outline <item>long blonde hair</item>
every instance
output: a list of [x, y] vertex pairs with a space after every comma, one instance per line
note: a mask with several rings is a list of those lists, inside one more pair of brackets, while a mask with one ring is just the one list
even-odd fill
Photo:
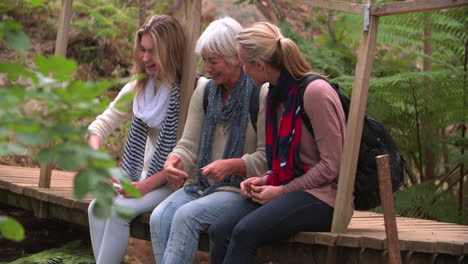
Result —
[[145, 67], [140, 54], [140, 45], [141, 39], [144, 34], [150, 35], [153, 41], [153, 58], [157, 70], [154, 77], [156, 81], [160, 81], [170, 87], [172, 82], [179, 83], [182, 75], [182, 63], [184, 44], [185, 39], [183, 29], [179, 22], [173, 17], [165, 15], [154, 15], [141, 26], [136, 33], [134, 48], [134, 63], [132, 71], [133, 75], [143, 75], [143, 78], [137, 78], [134, 88], [134, 92], [138, 94], [143, 90], [148, 79], [145, 71]]
[[258, 62], [258, 60], [262, 60], [277, 69], [284, 69], [296, 79], [301, 79], [311, 73], [311, 66], [305, 59], [296, 44], [290, 39], [283, 36], [280, 29], [276, 26], [267, 22], [258, 22], [243, 30], [236, 38], [242, 50], [242, 54], [245, 59], [250, 62]]

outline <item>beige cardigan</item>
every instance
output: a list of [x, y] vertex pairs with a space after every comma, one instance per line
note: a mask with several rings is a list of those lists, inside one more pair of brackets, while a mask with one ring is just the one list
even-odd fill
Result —
[[[123, 96], [133, 91], [134, 82], [128, 82], [121, 90], [115, 99], [101, 115], [97, 116], [96, 120], [91, 123], [88, 128], [89, 133], [98, 135], [102, 144], [110, 134], [111, 134], [126, 121], [133, 116], [133, 100], [129, 100], [124, 102], [119, 102]], [[159, 133], [159, 129], [155, 128], [149, 128], [145, 149], [144, 164], [141, 175], [143, 180], [145, 178], [155, 149], [154, 149]]]
[[[203, 107], [203, 99], [205, 87], [208, 80], [202, 76], [198, 82], [195, 90], [192, 95], [189, 107], [187, 119], [182, 137], [177, 144], [169, 156], [177, 156], [181, 157], [184, 165], [184, 169], [190, 176], [188, 182], [195, 182], [193, 171], [198, 160], [198, 154], [205, 114]], [[256, 133], [250, 121], [248, 124], [244, 146], [244, 155], [241, 157], [245, 163], [247, 177], [262, 176], [267, 171], [265, 152], [265, 142], [264, 138], [265, 134], [265, 98], [267, 91], [267, 84], [261, 87], [259, 103], [259, 109], [257, 121], [257, 131]], [[215, 127], [212, 149], [212, 160], [222, 159], [225, 143], [229, 134], [229, 127], [225, 127], [223, 124], [219, 124]]]

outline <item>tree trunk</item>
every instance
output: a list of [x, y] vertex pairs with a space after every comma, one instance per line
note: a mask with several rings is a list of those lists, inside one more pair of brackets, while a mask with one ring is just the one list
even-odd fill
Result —
[[[431, 140], [437, 133], [434, 127], [433, 123], [431, 119], [431, 114], [429, 114], [425, 120], [425, 135], [426, 139], [425, 150], [425, 172], [424, 176], [426, 181], [431, 181], [435, 179], [436, 156], [435, 156], [433, 144], [431, 144], [432, 140]], [[432, 33], [431, 28], [432, 20], [430, 16], [425, 18], [424, 24], [423, 43], [423, 49], [424, 55], [426, 55], [423, 59], [423, 71], [432, 71], [432, 60], [429, 58], [432, 54]], [[433, 100], [432, 84], [430, 79], [426, 77], [425, 84], [425, 96], [429, 103]]]
[[139, 26], [143, 25], [144, 21], [145, 23], [146, 17], [145, 11], [146, 9], [145, 4], [145, 0], [138, 0], [138, 12], [139, 22]]

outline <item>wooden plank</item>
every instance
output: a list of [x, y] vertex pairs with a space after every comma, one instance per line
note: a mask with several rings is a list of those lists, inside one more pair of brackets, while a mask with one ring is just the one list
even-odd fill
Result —
[[358, 14], [364, 14], [364, 5], [360, 4], [334, 0], [295, 0], [295, 4], [305, 5], [313, 7], [321, 8], [349, 13]]
[[58, 24], [57, 36], [55, 50], [55, 55], [66, 57], [67, 48], [68, 42], [68, 34], [72, 13], [72, 4], [73, 0], [62, 0], [62, 6], [60, 12]]
[[181, 138], [184, 128], [191, 96], [194, 89], [197, 58], [194, 51], [197, 40], [200, 34], [201, 20], [201, 14], [202, 0], [187, 0], [185, 14], [186, 19], [185, 28], [185, 38], [184, 59], [181, 84], [181, 90], [180, 108], [177, 139]]
[[314, 240], [315, 238], [315, 243], [330, 246], [335, 246], [339, 234], [333, 233], [320, 232], [316, 232], [315, 235]]
[[369, 83], [376, 41], [379, 18], [376, 16], [371, 16], [369, 31], [363, 31], [361, 35], [360, 47], [358, 52], [356, 70], [347, 125], [340, 171], [339, 181], [332, 226], [332, 232], [341, 233], [346, 232], [348, 222], [351, 217], [349, 208], [352, 206], [352, 198], [358, 154], [360, 146], [360, 142], [362, 134], [363, 120], [366, 108]]
[[383, 16], [399, 14], [419, 12], [430, 11], [442, 9], [452, 8], [466, 6], [468, 5], [468, 0], [425, 0], [423, 1], [404, 1], [388, 3], [379, 4], [371, 5], [370, 10], [371, 15], [379, 16]]

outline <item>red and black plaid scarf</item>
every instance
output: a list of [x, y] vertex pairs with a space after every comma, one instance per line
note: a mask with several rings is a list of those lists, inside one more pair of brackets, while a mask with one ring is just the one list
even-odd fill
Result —
[[[295, 79], [285, 71], [282, 71], [276, 85], [270, 87], [267, 97], [266, 120], [266, 150], [267, 164], [270, 171], [268, 179], [270, 184], [276, 186], [286, 184], [295, 178], [304, 174], [309, 168], [301, 165], [299, 155], [300, 151], [301, 127], [302, 122], [301, 117], [299, 91], [299, 81]], [[284, 108], [280, 125], [278, 130], [278, 124], [276, 107], [278, 103], [284, 103]]]

